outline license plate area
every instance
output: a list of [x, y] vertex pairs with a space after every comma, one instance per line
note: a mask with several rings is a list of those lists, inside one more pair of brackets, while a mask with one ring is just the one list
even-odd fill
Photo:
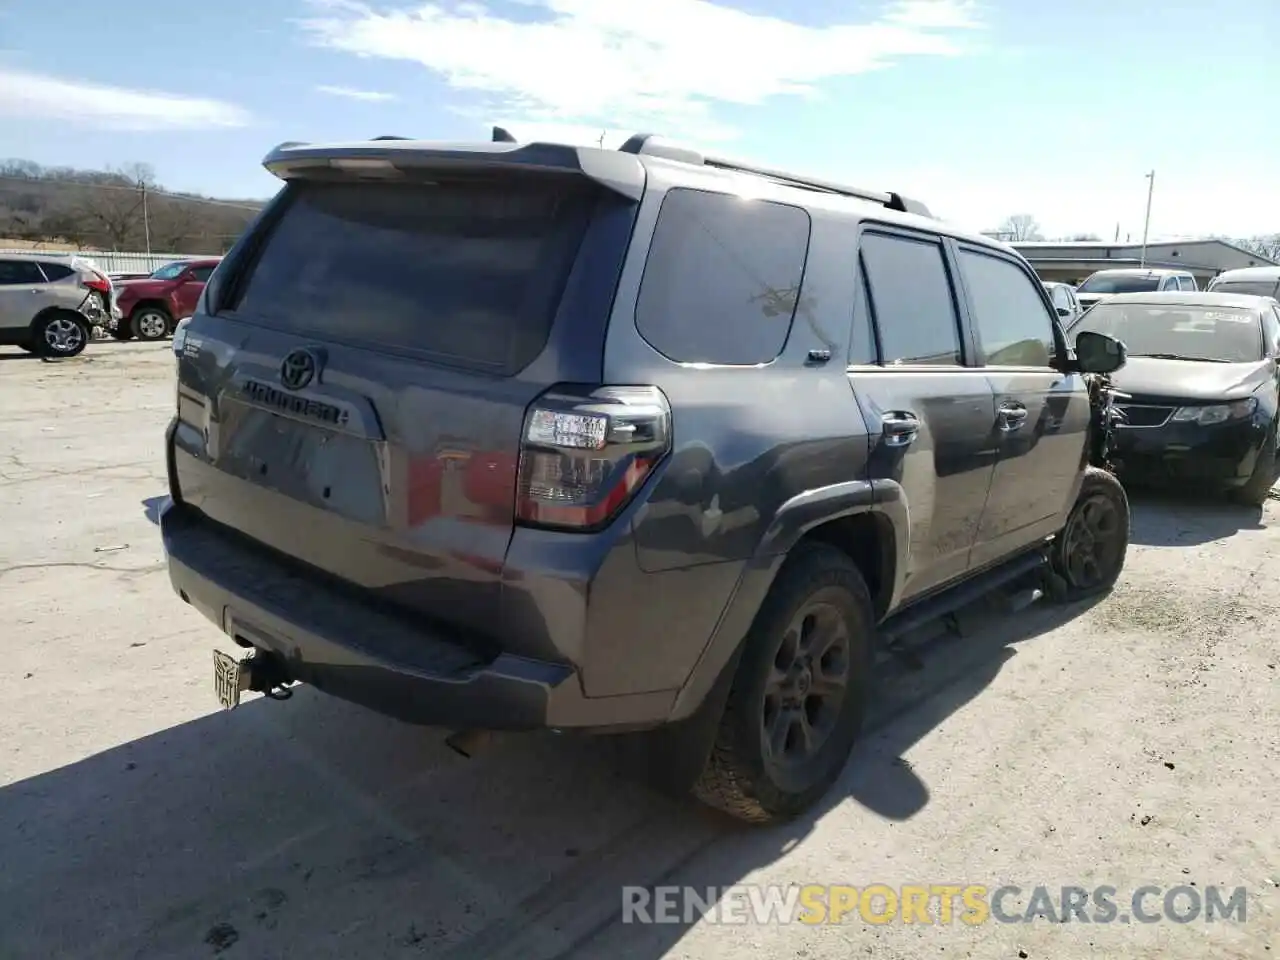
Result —
[[268, 488], [294, 499], [365, 523], [378, 524], [385, 522], [388, 487], [383, 474], [379, 445], [372, 440], [283, 416], [236, 400], [223, 401], [223, 444], [215, 462], [220, 470], [261, 487]]

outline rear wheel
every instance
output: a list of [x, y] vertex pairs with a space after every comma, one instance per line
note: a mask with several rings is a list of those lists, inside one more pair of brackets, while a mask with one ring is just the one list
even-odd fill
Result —
[[1238, 489], [1235, 494], [1237, 501], [1250, 506], [1262, 506], [1268, 498], [1276, 478], [1277, 470], [1277, 452], [1276, 433], [1273, 429], [1261, 449], [1254, 469], [1249, 479], [1244, 486]]
[[141, 341], [156, 341], [168, 336], [172, 328], [172, 319], [167, 311], [159, 307], [142, 307], [133, 313], [130, 320], [130, 325], [135, 336]]
[[76, 356], [83, 352], [91, 337], [90, 324], [80, 314], [63, 311], [46, 315], [35, 322], [32, 333], [34, 342], [34, 351], [44, 357], [57, 358], [67, 358]]
[[696, 798], [741, 820], [764, 824], [784, 820], [803, 812], [822, 797], [839, 776], [861, 728], [869, 691], [874, 616], [869, 592], [857, 567], [839, 550], [823, 544], [801, 544], [787, 560], [746, 639], [712, 751], [693, 791]]
[[1130, 510], [1126, 492], [1115, 476], [1097, 467], [1089, 467], [1076, 502], [1063, 529], [1055, 539], [1051, 556], [1054, 573], [1063, 580], [1062, 599], [1072, 601], [1104, 593], [1114, 586], [1124, 566], [1130, 534]]

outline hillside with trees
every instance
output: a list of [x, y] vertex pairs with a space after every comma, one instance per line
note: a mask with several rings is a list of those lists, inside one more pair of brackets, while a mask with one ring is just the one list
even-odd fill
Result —
[[88, 170], [65, 167], [43, 167], [28, 160], [0, 160], [0, 248], [11, 242], [111, 251], [145, 251], [149, 245], [152, 251], [197, 254], [224, 254], [262, 206], [264, 201], [221, 199], [168, 191], [158, 184], [150, 164], [137, 163], [113, 170]]

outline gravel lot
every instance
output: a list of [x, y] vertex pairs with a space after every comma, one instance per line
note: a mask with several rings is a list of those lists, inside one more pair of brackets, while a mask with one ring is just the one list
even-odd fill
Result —
[[[911, 958], [1259, 957], [1280, 955], [1280, 830], [1276, 819], [1280, 705], [1275, 630], [1280, 503], [1263, 510], [1137, 497], [1129, 568], [1113, 596], [1087, 609], [1032, 608], [1014, 617], [975, 613], [962, 619], [965, 636], [922, 645], [919, 665], [888, 670], [873, 731], [822, 812], [786, 829], [746, 831], [695, 808], [652, 796], [621, 774], [610, 744], [544, 735], [506, 738], [471, 761], [446, 750], [440, 732], [402, 726], [304, 689], [285, 704], [254, 700], [233, 713], [218, 712], [210, 679], [215, 630], [170, 593], [154, 518], [163, 494], [162, 432], [174, 400], [169, 345], [97, 342], [78, 360], [49, 364], [0, 347], [0, 632], [7, 638], [0, 680], [0, 958], [180, 958], [585, 957]], [[904, 925], [730, 926], [703, 923], [642, 927], [616, 923], [623, 884], [874, 883], [1113, 886], [1125, 893], [1143, 884], [1248, 887], [1246, 923]]]

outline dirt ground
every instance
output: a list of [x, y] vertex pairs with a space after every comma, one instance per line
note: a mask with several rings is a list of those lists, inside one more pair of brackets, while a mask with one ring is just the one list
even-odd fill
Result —
[[[1108, 599], [1083, 609], [1034, 606], [1016, 616], [974, 615], [962, 619], [963, 635], [922, 646], [920, 664], [887, 669], [872, 731], [821, 811], [786, 828], [753, 831], [647, 792], [621, 773], [609, 743], [548, 735], [507, 738], [470, 761], [445, 748], [441, 732], [403, 726], [305, 689], [283, 704], [256, 699], [230, 714], [218, 711], [212, 689], [213, 628], [171, 594], [154, 519], [165, 490], [161, 435], [175, 399], [169, 346], [101, 342], [75, 361], [48, 363], [0, 349], [0, 637], [0, 958], [59, 958], [490, 958], [910, 958], [1260, 957], [1280, 955], [1279, 696], [1276, 632], [1280, 502], [1259, 510], [1135, 495], [1132, 552], [1122, 583]], [[962, 924], [719, 925], [705, 922], [642, 926], [617, 923], [623, 884], [742, 884], [1114, 886], [1121, 895], [1142, 885], [1248, 888], [1246, 922]]]

